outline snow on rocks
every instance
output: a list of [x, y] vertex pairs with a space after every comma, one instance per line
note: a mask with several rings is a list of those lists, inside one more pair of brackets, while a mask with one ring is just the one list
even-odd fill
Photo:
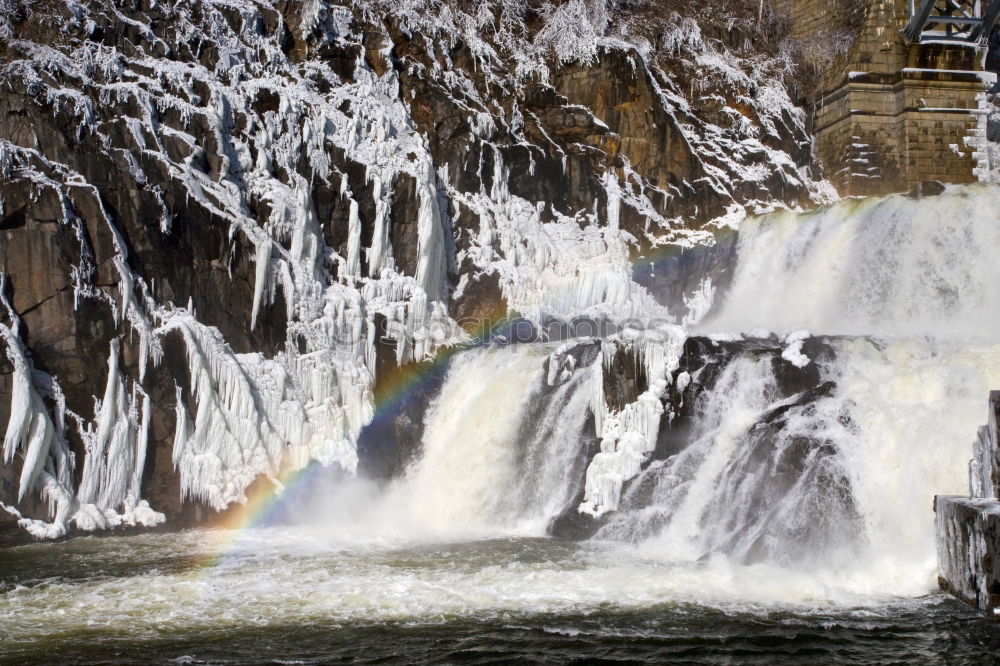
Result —
[[786, 346], [782, 352], [782, 358], [791, 363], [798, 368], [805, 368], [811, 361], [802, 351], [803, 343], [812, 335], [807, 331], [796, 331], [786, 335], [783, 340]]
[[[156, 301], [146, 281], [132, 270], [126, 244], [95, 188], [80, 174], [31, 148], [0, 142], [0, 165], [6, 177], [55, 192], [64, 207], [64, 224], [77, 230], [82, 260], [75, 270], [77, 299], [98, 298], [140, 335], [139, 381], [130, 385], [119, 369], [120, 342], [113, 341], [108, 358], [108, 381], [95, 422], [79, 432], [87, 451], [79, 490], [67, 479], [58, 489], [74, 496], [72, 521], [83, 530], [162, 520], [138, 498], [151, 405], [141, 388], [148, 360], [159, 364], [164, 336], [179, 335], [187, 350], [190, 396], [179, 390], [174, 456], [184, 496], [203, 500], [218, 509], [245, 498], [243, 491], [259, 475], [275, 478], [288, 467], [301, 467], [314, 460], [353, 471], [358, 463], [353, 441], [373, 414], [372, 388], [375, 373], [374, 316], [384, 316], [400, 362], [428, 359], [440, 347], [463, 338], [448, 316], [444, 219], [438, 199], [439, 177], [424, 138], [417, 134], [402, 102], [395, 71], [379, 75], [359, 59], [352, 82], [344, 81], [319, 60], [296, 66], [281, 52], [279, 44], [256, 30], [260, 8], [252, 2], [204, 2], [200, 20], [182, 6], [172, 8], [177, 45], [163, 44], [140, 22], [142, 36], [169, 50], [199, 39], [220, 51], [216, 64], [160, 58], [137, 49], [128, 54], [85, 40], [68, 52], [22, 41], [12, 44], [23, 56], [8, 73], [45, 92], [54, 111], [70, 106], [81, 133], [97, 135], [108, 146], [112, 127], [94, 114], [86, 90], [108, 104], [138, 109], [138, 115], [121, 119], [135, 146], [121, 152], [139, 186], [148, 185], [142, 165], [154, 165], [185, 190], [188, 205], [201, 207], [251, 244], [255, 269], [250, 328], [254, 329], [280, 288], [289, 316], [287, 349], [273, 358], [234, 353], [219, 331], [200, 322], [194, 309]], [[12, 463], [15, 450], [25, 450], [21, 494], [44, 485], [39, 479], [58, 433], [28, 381], [20, 381], [14, 399], [20, 421], [8, 431], [5, 460]], [[388, 233], [393, 182], [403, 173], [415, 179], [420, 203], [416, 275], [402, 275], [394, 261]], [[103, 217], [117, 252], [118, 300], [93, 285], [90, 249], [74, 204], [81, 196], [90, 199]], [[313, 183], [338, 178], [352, 214], [346, 258], [327, 249], [311, 195]], [[333, 173], [329, 152], [335, 149], [365, 167], [377, 211], [371, 246], [361, 247], [360, 223], [346, 174]], [[315, 3], [315, 16], [300, 28], [325, 32], [332, 41], [350, 25], [350, 10], [340, 7], [330, 16], [323, 3]], [[209, 127], [220, 161], [210, 174], [201, 164], [206, 152], [183, 127], [196, 121]], [[253, 112], [256, 97], [263, 91], [278, 98], [278, 111]], [[118, 21], [136, 23], [110, 4], [100, 3], [81, 12], [111, 11]], [[231, 27], [221, 10], [237, 10], [243, 27]], [[159, 228], [169, 233], [174, 220], [164, 205]], [[8, 329], [8, 349], [17, 351], [16, 334]], [[178, 143], [191, 152], [185, 160], [175, 154]], [[179, 112], [181, 127], [163, 117]], [[367, 257], [368, 275], [361, 276], [361, 257]], [[254, 205], [267, 211], [263, 219], [252, 214]], [[324, 81], [329, 92], [318, 93], [316, 81]], [[31, 378], [25, 360], [22, 375]]]

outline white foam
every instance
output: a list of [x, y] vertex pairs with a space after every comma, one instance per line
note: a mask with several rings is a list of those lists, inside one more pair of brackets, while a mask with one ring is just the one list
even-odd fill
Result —
[[140, 548], [151, 556], [211, 555], [219, 544], [236, 538], [235, 548], [216, 568], [179, 573], [151, 572], [127, 577], [53, 580], [39, 586], [19, 586], [6, 592], [0, 621], [17, 640], [40, 640], [55, 633], [127, 630], [131, 639], [153, 638], [211, 627], [216, 632], [238, 627], [282, 627], [323, 623], [440, 622], [442, 618], [495, 618], [512, 614], [590, 613], [609, 608], [630, 609], [654, 607], [661, 604], [696, 603], [729, 612], [770, 613], [782, 608], [793, 611], [827, 613], [840, 609], [882, 606], [896, 594], [919, 595], [930, 589], [930, 580], [916, 583], [891, 572], [874, 586], [871, 581], [858, 582], [855, 572], [845, 570], [827, 580], [766, 565], [736, 566], [719, 557], [697, 565], [668, 565], [624, 545], [592, 544], [576, 548], [549, 542], [503, 540], [465, 546], [453, 543], [411, 546], [349, 536], [327, 530], [254, 530], [242, 534], [195, 532], [119, 540], [121, 548]]

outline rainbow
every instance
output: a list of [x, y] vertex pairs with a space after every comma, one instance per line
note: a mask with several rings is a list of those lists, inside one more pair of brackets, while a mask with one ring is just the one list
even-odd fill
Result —
[[[246, 491], [247, 502], [231, 505], [208, 525], [219, 531], [219, 540], [214, 544], [212, 553], [201, 566], [209, 570], [222, 567], [244, 549], [240, 547], [241, 536], [248, 530], [276, 524], [284, 517], [287, 509], [305, 496], [323, 479], [328, 477], [329, 470], [314, 462], [302, 467], [285, 466], [276, 477], [277, 483], [260, 476]], [[394, 416], [397, 410], [416, 393], [429, 387], [439, 373], [443, 372], [454, 355], [489, 339], [493, 330], [507, 320], [506, 305], [499, 302], [490, 311], [490, 315], [481, 318], [486, 324], [468, 332], [471, 341], [460, 346], [441, 348], [433, 360], [391, 368], [376, 385], [374, 397], [375, 407], [372, 421], [368, 427], [375, 426]]]
[[248, 530], [273, 524], [280, 515], [284, 507], [295, 498], [300, 496], [321, 475], [322, 467], [313, 463], [298, 469], [288, 469], [277, 477], [278, 484], [260, 477], [246, 491], [247, 501], [242, 504], [231, 505], [210, 524], [217, 538], [212, 547], [212, 551], [199, 568], [210, 570], [223, 567], [246, 548], [240, 548], [240, 542]]

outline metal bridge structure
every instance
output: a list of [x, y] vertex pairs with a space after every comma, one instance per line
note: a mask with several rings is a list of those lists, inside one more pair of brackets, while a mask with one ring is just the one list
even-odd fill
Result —
[[910, 21], [904, 31], [905, 38], [911, 43], [934, 42], [953, 42], [971, 44], [985, 44], [989, 38], [1000, 17], [1000, 0], [908, 0]]

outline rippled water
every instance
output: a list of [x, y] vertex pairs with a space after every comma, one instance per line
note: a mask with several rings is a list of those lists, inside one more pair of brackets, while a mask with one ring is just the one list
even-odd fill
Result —
[[456, 662], [484, 663], [518, 659], [558, 662], [586, 659], [645, 659], [717, 664], [817, 660], [821, 663], [984, 663], [1000, 650], [1000, 626], [947, 597], [929, 592], [909, 599], [846, 591], [811, 577], [765, 567], [734, 567], [721, 560], [691, 565], [666, 564], [621, 544], [576, 544], [536, 538], [504, 538], [458, 543], [423, 543], [304, 529], [271, 528], [238, 533], [206, 530], [110, 538], [82, 537], [59, 543], [25, 545], [0, 551], [0, 663], [207, 663]]

